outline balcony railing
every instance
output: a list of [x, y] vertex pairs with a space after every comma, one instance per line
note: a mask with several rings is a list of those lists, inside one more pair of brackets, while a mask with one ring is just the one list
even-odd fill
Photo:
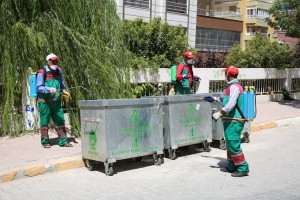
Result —
[[125, 0], [125, 5], [128, 6], [140, 7], [145, 8], [149, 8], [149, 0]]
[[258, 19], [265, 19], [270, 17], [267, 15], [247, 15], [247, 18]]
[[172, 12], [183, 13], [187, 13], [187, 4], [183, 3], [179, 3], [171, 1], [168, 0], [167, 3], [167, 11]]
[[208, 16], [212, 17], [228, 19], [235, 20], [242, 20], [241, 16], [239, 12], [231, 11], [217, 11], [204, 9], [198, 8], [197, 10], [197, 14], [200, 15]]
[[260, 34], [260, 35], [268, 37], [268, 33], [264, 33], [257, 31], [255, 32], [246, 32], [246, 35], [249, 36], [255, 36], [256, 34]]
[[250, 2], [256, 1], [269, 3], [273, 3], [273, 0], [246, 0]]

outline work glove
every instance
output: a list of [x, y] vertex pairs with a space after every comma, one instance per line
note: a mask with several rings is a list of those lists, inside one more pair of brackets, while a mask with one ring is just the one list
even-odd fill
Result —
[[221, 105], [223, 101], [223, 97], [218, 97], [217, 102], [218, 100]]
[[195, 81], [200, 81], [202, 79], [199, 77], [194, 78]]
[[55, 88], [49, 88], [51, 94], [56, 94], [57, 93], [57, 89]]
[[212, 102], [217, 100], [216, 97], [210, 96], [206, 96], [205, 95], [204, 100], [209, 102], [212, 103]]
[[222, 113], [220, 111], [215, 113], [211, 116], [216, 120], [218, 120], [222, 115]]
[[70, 93], [66, 91], [62, 93], [64, 94], [62, 95], [64, 99], [68, 99], [70, 97]]
[[183, 76], [184, 79], [188, 79], [188, 75], [186, 74], [184, 75]]

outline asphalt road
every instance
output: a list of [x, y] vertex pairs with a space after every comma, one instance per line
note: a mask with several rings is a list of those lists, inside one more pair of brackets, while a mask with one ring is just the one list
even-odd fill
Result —
[[159, 199], [186, 200], [191, 199], [204, 200], [208, 199], [213, 200], [232, 200], [236, 199], [251, 200], [281, 200], [300, 199], [300, 147], [299, 143], [300, 125], [270, 129], [258, 132], [251, 135], [251, 143], [242, 145], [243, 150], [250, 167], [250, 173], [248, 177], [238, 178], [231, 177], [229, 173], [224, 173], [219, 171], [220, 166], [226, 166], [226, 152], [213, 147], [211, 152], [204, 152], [197, 146], [181, 149], [176, 160], [165, 159], [165, 163], [160, 166], [153, 166], [151, 157], [146, 157], [142, 162], [136, 162], [132, 160], [118, 161], [114, 168], [115, 173], [114, 176], [106, 176], [103, 172], [103, 164], [99, 165], [98, 170], [91, 172], [84, 168], [16, 180], [11, 182], [5, 183], [0, 185], [0, 200], [23, 199], [41, 199], [45, 200], [50, 199], [102, 199], [155, 200]]

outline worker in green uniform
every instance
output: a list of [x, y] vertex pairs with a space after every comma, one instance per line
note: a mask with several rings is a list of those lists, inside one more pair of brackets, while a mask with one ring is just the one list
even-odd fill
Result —
[[194, 63], [194, 54], [190, 51], [186, 51], [184, 54], [184, 58], [177, 67], [176, 72], [176, 79], [175, 90], [176, 94], [191, 94], [191, 90], [193, 86], [193, 82], [195, 81], [199, 81], [200, 79], [199, 77], [194, 75], [192, 67]]
[[53, 121], [56, 128], [59, 140], [57, 144], [61, 147], [72, 147], [72, 144], [67, 142], [67, 137], [63, 109], [61, 105], [61, 97], [66, 99], [70, 97], [70, 93], [67, 92], [65, 86], [61, 68], [58, 65], [58, 59], [59, 57], [52, 53], [46, 57], [47, 64], [41, 69], [37, 73], [37, 88], [38, 96], [37, 100], [39, 109], [40, 119], [41, 143], [44, 148], [51, 148], [49, 140], [48, 129], [48, 125], [51, 117]]
[[249, 172], [249, 166], [244, 156], [243, 152], [241, 148], [241, 133], [243, 129], [244, 125], [242, 110], [243, 110], [243, 98], [242, 96], [243, 92], [243, 88], [240, 84], [237, 78], [239, 71], [235, 66], [230, 66], [223, 70], [225, 72], [226, 86], [225, 92], [222, 104], [222, 108], [220, 111], [213, 114], [213, 118], [216, 120], [222, 117], [224, 129], [226, 143], [227, 149], [227, 154], [228, 166], [224, 168], [220, 168], [222, 172], [227, 172], [232, 173], [231, 176], [236, 177], [240, 177], [247, 176]]

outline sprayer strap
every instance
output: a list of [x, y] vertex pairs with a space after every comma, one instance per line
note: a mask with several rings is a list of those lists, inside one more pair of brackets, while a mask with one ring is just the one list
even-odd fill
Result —
[[239, 106], [236, 104], [236, 106], [235, 106], [240, 114], [242, 118], [242, 119], [246, 119], [241, 110]]

